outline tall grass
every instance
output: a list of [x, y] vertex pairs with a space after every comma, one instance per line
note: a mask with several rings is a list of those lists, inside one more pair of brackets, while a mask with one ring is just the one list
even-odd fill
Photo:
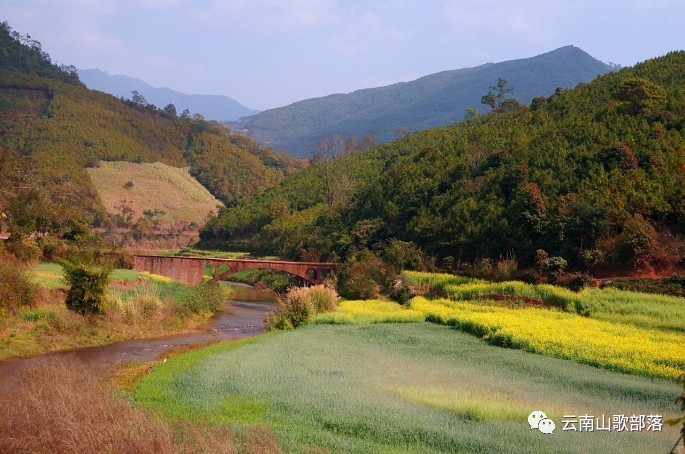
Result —
[[272, 432], [260, 427], [247, 428], [241, 432], [229, 428], [194, 424], [182, 420], [171, 424], [162, 420], [153, 413], [136, 407], [127, 399], [114, 394], [103, 373], [72, 359], [43, 358], [32, 361], [16, 376], [10, 386], [0, 397], [0, 452], [7, 453], [164, 453], [191, 453], [280, 452], [279, 448]]
[[65, 306], [63, 271], [61, 266], [53, 264], [43, 264], [27, 272], [40, 288], [35, 308], [21, 310], [14, 316], [0, 317], [0, 358], [33, 355], [48, 351], [92, 345], [100, 345], [127, 339], [161, 336], [182, 330], [192, 329], [207, 320], [232, 294], [232, 289], [211, 284], [197, 287], [190, 287], [160, 276], [129, 270], [114, 270], [107, 291], [103, 314], [96, 317], [85, 317], [69, 312]]
[[318, 285], [307, 287], [292, 287], [286, 294], [277, 297], [279, 307], [278, 311], [271, 314], [269, 320], [269, 327], [272, 329], [291, 329], [311, 322], [317, 314], [334, 311], [337, 305], [338, 295], [334, 290], [323, 285]]
[[11, 394], [4, 394], [0, 401], [0, 452], [47, 452], [51, 453], [72, 452], [173, 452], [173, 441], [171, 433], [159, 419], [139, 411], [124, 399], [114, 397], [110, 389], [106, 386], [104, 377], [74, 361], [42, 359], [31, 363], [22, 373], [11, 389]]

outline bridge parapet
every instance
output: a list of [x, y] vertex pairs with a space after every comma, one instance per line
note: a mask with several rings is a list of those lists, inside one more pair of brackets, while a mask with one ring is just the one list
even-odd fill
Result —
[[187, 285], [197, 285], [203, 282], [203, 271], [205, 262], [193, 258], [179, 257], [169, 257], [149, 255], [134, 255], [134, 269], [168, 277]]
[[[214, 265], [214, 280], [224, 279], [237, 272], [252, 269], [275, 269], [299, 276], [311, 283], [316, 284], [321, 282], [323, 274], [327, 272], [332, 273], [338, 269], [339, 264], [330, 262], [296, 262], [269, 260], [235, 259], [210, 258], [202, 257], [189, 257], [146, 255], [134, 255], [134, 269], [144, 271], [169, 277], [188, 285], [196, 285], [202, 283], [204, 266], [208, 263]], [[220, 273], [219, 268], [223, 265], [227, 265], [230, 269]]]

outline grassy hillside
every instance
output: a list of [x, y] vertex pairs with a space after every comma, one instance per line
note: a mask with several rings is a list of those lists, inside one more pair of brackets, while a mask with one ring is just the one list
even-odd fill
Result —
[[608, 72], [610, 67], [596, 60], [578, 48], [568, 46], [536, 57], [438, 73], [423, 77], [414, 81], [301, 101], [288, 106], [265, 111], [234, 123], [236, 129], [247, 129], [250, 136], [277, 149], [298, 156], [309, 156], [315, 153], [314, 144], [326, 133], [340, 132], [344, 135], [360, 137], [370, 130], [383, 143], [396, 137], [396, 127], [401, 126], [411, 132], [454, 123], [464, 119], [467, 109], [475, 108], [484, 113], [485, 109], [480, 99], [500, 77], [507, 79], [514, 90], [513, 97], [522, 103], [529, 103], [534, 97], [551, 95], [557, 87], [570, 88]]
[[98, 167], [87, 169], [88, 174], [108, 215], [115, 220], [114, 227], [132, 228], [142, 238], [152, 239], [170, 235], [176, 237], [185, 232], [183, 245], [197, 241], [199, 228], [209, 216], [216, 213], [223, 204], [212, 195], [190, 175], [188, 169], [172, 167], [162, 163], [143, 163], [139, 164], [119, 161], [107, 162], [101, 161]]
[[560, 258], [580, 271], [667, 272], [683, 266], [685, 222], [685, 99], [682, 87], [685, 82], [685, 52], [675, 52], [605, 76], [571, 90], [558, 89], [552, 96], [535, 98], [530, 106], [479, 116], [463, 123], [416, 133], [367, 152], [340, 155], [310, 168], [248, 204], [232, 208], [210, 224], [203, 234], [204, 238], [234, 245], [242, 251], [259, 245], [261, 252], [291, 257], [350, 257], [365, 247], [380, 252], [394, 239], [415, 243], [440, 265], [448, 263], [493, 267], [489, 260], [510, 257], [524, 265], [534, 265], [537, 255]]
[[0, 184], [0, 208], [5, 215], [4, 219], [18, 236], [37, 229], [61, 232], [75, 224], [86, 225], [106, 217], [106, 212], [85, 168], [96, 167], [103, 161], [124, 161], [140, 163], [160, 163], [179, 168], [190, 167], [190, 173], [217, 198], [227, 204], [249, 199], [282, 180], [285, 175], [302, 166], [300, 162], [259, 146], [245, 137], [236, 135], [217, 124], [177, 114], [173, 105], [160, 110], [139, 100], [122, 101], [104, 93], [86, 89], [71, 70], [54, 66], [37, 42], [28, 43], [5, 23], [0, 28], [0, 169], [4, 177]]

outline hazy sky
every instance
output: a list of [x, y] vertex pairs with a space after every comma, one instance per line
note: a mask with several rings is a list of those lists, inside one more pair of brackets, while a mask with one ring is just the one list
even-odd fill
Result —
[[625, 66], [675, 50], [685, 49], [685, 0], [263, 0], [0, 0], [0, 18], [22, 34], [31, 34], [56, 61], [83, 69], [98, 68], [113, 74], [123, 74], [142, 79], [157, 87], [165, 86], [189, 94], [225, 94], [249, 107], [261, 110], [286, 105], [302, 99], [411, 80], [430, 73], [538, 55], [572, 43], [600, 60]]

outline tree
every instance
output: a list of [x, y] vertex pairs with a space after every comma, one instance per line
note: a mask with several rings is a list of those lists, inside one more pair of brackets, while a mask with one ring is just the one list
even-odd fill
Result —
[[102, 304], [104, 300], [104, 294], [112, 268], [88, 265], [80, 261], [64, 260], [60, 262], [64, 269], [65, 278], [70, 285], [66, 299], [66, 305], [69, 310], [76, 312], [82, 315], [93, 314], [99, 314], [102, 310]]
[[165, 114], [169, 117], [174, 118], [177, 116], [177, 110], [174, 104], [173, 103], [169, 103], [163, 110]]
[[345, 149], [345, 142], [341, 133], [327, 133], [314, 145], [317, 151], [313, 160], [322, 162], [324, 167], [324, 180], [326, 191], [326, 200], [329, 210], [333, 208], [335, 196], [335, 185], [333, 182], [336, 172], [334, 158], [342, 154]]
[[486, 105], [492, 108], [494, 112], [500, 112], [503, 102], [505, 102], [505, 96], [509, 93], [513, 92], [513, 87], [505, 87], [508, 82], [505, 78], [498, 78], [498, 82], [496, 86], [489, 87], [489, 92], [481, 98], [481, 103]]
[[132, 94], [132, 96], [131, 100], [133, 104], [141, 106], [145, 106], [147, 105], [147, 101], [145, 97], [136, 90], [133, 90], [131, 94]]
[[665, 91], [661, 86], [643, 78], [635, 77], [631, 77], [622, 82], [614, 96], [618, 100], [622, 102], [621, 109], [624, 112], [633, 115], [641, 114], [650, 117], [656, 116], [665, 106], [667, 96]]

